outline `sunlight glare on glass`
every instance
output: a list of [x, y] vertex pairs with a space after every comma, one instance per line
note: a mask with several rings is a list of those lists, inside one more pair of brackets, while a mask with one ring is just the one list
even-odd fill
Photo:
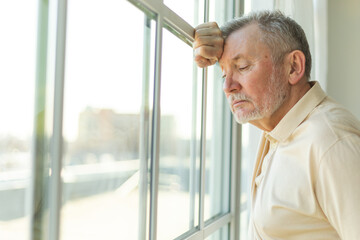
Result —
[[14, 134], [22, 138], [26, 138], [31, 134], [34, 106], [35, 63], [36, 59], [36, 39], [37, 1], [19, 0], [14, 1], [0, 1], [0, 64], [1, 68], [0, 75], [0, 104], [1, 114], [0, 135], [5, 134]]
[[[75, 139], [78, 126], [77, 121], [72, 121], [73, 116], [77, 115], [88, 107], [99, 109], [112, 109], [117, 112], [128, 113], [137, 113], [141, 104], [141, 98], [134, 97], [141, 89], [142, 67], [143, 35], [143, 31], [138, 29], [134, 29], [134, 26], [143, 26], [144, 21], [144, 17], [136, 18], [132, 17], [141, 11], [126, 1], [109, 0], [103, 1], [88, 0], [90, 1], [77, 1], [69, 3], [68, 17], [71, 24], [68, 24], [67, 31], [68, 40], [72, 44], [67, 44], [66, 67], [66, 71], [67, 81], [71, 81], [71, 86], [68, 90], [68, 95], [77, 95], [80, 97], [74, 98], [65, 98], [65, 105], [68, 109], [64, 119], [66, 124], [65, 135], [70, 141]], [[77, 17], [78, 12], [82, 13], [84, 17]], [[131, 20], [131, 24], [127, 23]]]

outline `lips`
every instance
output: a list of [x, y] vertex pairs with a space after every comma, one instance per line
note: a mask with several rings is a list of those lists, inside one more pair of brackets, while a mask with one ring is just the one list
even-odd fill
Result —
[[235, 100], [232, 102], [232, 106], [234, 110], [235, 109], [239, 107], [240, 107], [240, 105], [248, 101], [244, 100], [237, 100], [239, 99]]

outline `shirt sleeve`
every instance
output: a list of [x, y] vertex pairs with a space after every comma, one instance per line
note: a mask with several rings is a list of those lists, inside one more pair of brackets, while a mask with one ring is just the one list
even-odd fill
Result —
[[360, 233], [360, 137], [354, 134], [341, 139], [334, 144], [330, 148], [323, 156], [320, 161], [318, 177], [315, 190], [320, 205], [324, 213], [327, 217], [331, 225], [335, 228], [342, 240], [352, 240], [359, 239]]

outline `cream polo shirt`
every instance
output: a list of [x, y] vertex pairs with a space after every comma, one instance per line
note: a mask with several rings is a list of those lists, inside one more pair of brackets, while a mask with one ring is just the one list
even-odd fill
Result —
[[312, 87], [284, 117], [274, 129], [268, 133], [264, 132], [261, 140], [252, 180], [252, 210], [250, 228], [250, 239], [271, 240], [275, 239], [298, 240], [331, 240], [336, 239], [351, 240], [360, 239], [360, 123], [353, 115], [329, 98], [323, 91], [318, 83], [312, 82]]

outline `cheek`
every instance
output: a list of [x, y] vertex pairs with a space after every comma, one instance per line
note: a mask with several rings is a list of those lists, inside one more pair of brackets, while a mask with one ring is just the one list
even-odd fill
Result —
[[247, 74], [247, 81], [246, 81], [249, 86], [249, 88], [253, 89], [261, 93], [262, 92], [266, 91], [267, 87], [268, 89], [268, 84], [270, 84], [270, 81], [272, 73], [272, 67], [268, 64], [264, 64], [260, 66], [257, 66], [251, 71]]
[[266, 82], [261, 80], [263, 79], [258, 76], [249, 76], [249, 77], [244, 84], [244, 90], [245, 88], [248, 95], [252, 96], [252, 98], [257, 98], [257, 97], [265, 92], [265, 89], [264, 82]]
[[245, 87], [243, 88], [246, 88], [247, 95], [249, 95], [254, 102], [258, 103], [265, 100], [269, 93], [270, 76], [266, 74], [255, 74], [251, 76], [249, 76], [249, 77]]

